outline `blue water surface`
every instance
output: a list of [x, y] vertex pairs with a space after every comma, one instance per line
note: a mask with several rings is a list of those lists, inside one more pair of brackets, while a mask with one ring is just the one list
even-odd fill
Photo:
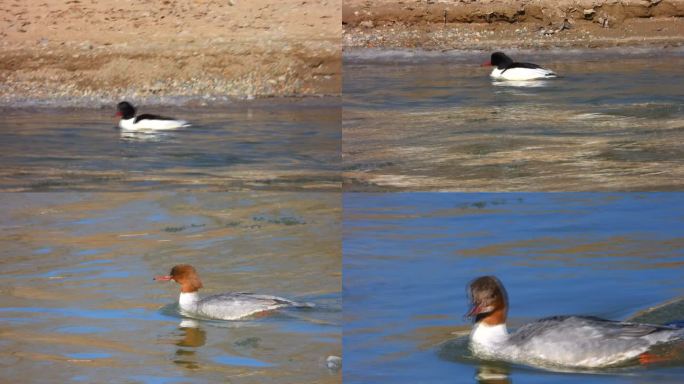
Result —
[[540, 317], [565, 314], [593, 315], [613, 319], [624, 319], [646, 308], [683, 295], [682, 274], [684, 263], [684, 209], [681, 205], [684, 194], [674, 193], [553, 193], [465, 194], [419, 193], [369, 194], [351, 193], [344, 196], [345, 219], [343, 228], [344, 372], [345, 383], [463, 383], [475, 382], [556, 383], [680, 382], [684, 376], [684, 365], [640, 366], [602, 372], [584, 373], [555, 373], [521, 366], [505, 367], [503, 381], [490, 381], [476, 377], [483, 367], [477, 359], [469, 358], [466, 346], [459, 352], [443, 353], [444, 345], [467, 334], [470, 324], [463, 318], [468, 306], [465, 288], [469, 281], [480, 275], [497, 275], [507, 287], [510, 303], [509, 328]]

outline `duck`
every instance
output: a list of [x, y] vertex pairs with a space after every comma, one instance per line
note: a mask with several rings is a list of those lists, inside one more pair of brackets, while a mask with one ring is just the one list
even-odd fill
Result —
[[490, 60], [482, 64], [482, 66], [492, 66], [496, 67], [491, 71], [490, 77], [496, 80], [504, 80], [521, 81], [545, 79], [549, 79], [559, 77], [556, 73], [551, 70], [543, 68], [537, 64], [521, 62], [515, 62], [508, 56], [502, 52], [493, 52], [491, 56]]
[[471, 305], [466, 317], [473, 319], [474, 325], [469, 336], [469, 347], [473, 354], [479, 357], [545, 367], [553, 366], [566, 368], [593, 369], [613, 366], [635, 361], [649, 361], [649, 350], [656, 345], [678, 341], [684, 341], [684, 329], [678, 327], [607, 320], [594, 316], [564, 315], [547, 317], [524, 325], [510, 334], [506, 325], [508, 306], [508, 298], [505, 288], [499, 279], [494, 276], [481, 276], [469, 283], [468, 289]]
[[187, 121], [163, 116], [148, 114], [136, 115], [136, 109], [133, 105], [126, 101], [123, 101], [117, 104], [117, 111], [116, 116], [121, 118], [118, 125], [122, 130], [167, 130], [180, 128], [189, 126], [190, 125]]
[[208, 297], [200, 298], [198, 292], [203, 286], [195, 268], [188, 264], [180, 264], [172, 267], [169, 275], [155, 276], [154, 281], [174, 281], [180, 285], [180, 294], [178, 304], [182, 314], [197, 317], [224, 320], [237, 320], [256, 315], [264, 315], [276, 310], [284, 308], [312, 308], [315, 304], [298, 302], [282, 297], [242, 292], [216, 294]]

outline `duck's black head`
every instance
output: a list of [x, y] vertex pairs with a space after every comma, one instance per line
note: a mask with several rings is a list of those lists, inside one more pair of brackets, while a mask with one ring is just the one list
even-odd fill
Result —
[[502, 52], [494, 52], [491, 56], [490, 62], [492, 66], [496, 66], [497, 68], [502, 69], [513, 63], [512, 59]]
[[118, 116], [125, 120], [135, 117], [136, 113], [136, 109], [129, 103], [125, 101], [123, 101], [117, 104], [117, 111], [116, 116]]

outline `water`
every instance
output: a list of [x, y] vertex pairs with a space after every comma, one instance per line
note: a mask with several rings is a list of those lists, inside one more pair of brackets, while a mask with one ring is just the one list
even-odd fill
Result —
[[684, 137], [684, 50], [677, 50], [519, 51], [509, 52], [514, 59], [539, 63], [556, 71], [564, 77], [555, 80], [512, 85], [504, 82], [492, 82], [489, 77], [490, 69], [478, 65], [489, 58], [489, 52], [461, 52], [431, 53], [411, 51], [354, 51], [346, 54], [343, 90], [343, 174], [345, 191], [439, 190], [460, 191], [633, 191], [680, 190], [684, 173], [684, 151], [680, 144]]
[[[684, 373], [684, 350], [674, 351], [673, 362], [583, 373], [576, 372], [562, 373], [517, 365], [485, 362], [473, 357], [465, 344], [471, 324], [463, 318], [469, 306], [465, 289], [468, 282], [480, 275], [497, 275], [506, 286], [510, 300], [509, 327], [515, 328], [529, 321], [550, 315], [583, 314], [607, 318], [667, 322], [684, 319], [681, 279], [684, 266], [684, 240], [681, 230], [684, 213], [681, 193], [631, 194], [571, 193], [539, 193], [467, 194], [409, 193], [369, 194], [344, 194], [345, 221], [343, 225], [344, 383], [548, 383], [679, 383]], [[647, 314], [642, 311], [673, 299], [680, 299]]]
[[[340, 195], [333, 193], [235, 192], [230, 194], [208, 193], [135, 192], [127, 193], [41, 193], [0, 194], [0, 230], [0, 336], [0, 382], [58, 382], [213, 383], [229, 381], [236, 383], [291, 382], [340, 383], [342, 373], [327, 369], [325, 361], [329, 355], [341, 356]], [[191, 320], [180, 315], [176, 304], [179, 288], [175, 283], [152, 281], [154, 275], [167, 274], [173, 264], [188, 263], [196, 266], [205, 286], [202, 295], [234, 291], [248, 291], [273, 294], [317, 304], [316, 309], [294, 309], [246, 321]]]
[[3, 138], [0, 142], [0, 161], [3, 165], [0, 175], [0, 191], [112, 191], [173, 190], [214, 191], [250, 189], [285, 190], [340, 190], [340, 109], [338, 97], [282, 101], [270, 100], [215, 107], [169, 107], [139, 106], [140, 112], [155, 113], [190, 120], [192, 127], [156, 133], [124, 133], [116, 128], [115, 107], [99, 109], [4, 109], [0, 122]]

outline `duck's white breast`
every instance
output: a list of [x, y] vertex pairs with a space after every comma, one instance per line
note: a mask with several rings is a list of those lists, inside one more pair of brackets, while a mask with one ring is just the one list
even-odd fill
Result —
[[178, 120], [165, 120], [145, 119], [141, 120], [136, 123], [134, 118], [129, 119], [121, 119], [119, 123], [119, 128], [126, 130], [164, 130], [181, 128], [189, 125], [188, 121]]
[[549, 70], [542, 68], [526, 68], [521, 67], [517, 68], [512, 68], [504, 70], [494, 68], [490, 76], [495, 79], [504, 80], [520, 81], [540, 79], [558, 77], [555, 73]]

